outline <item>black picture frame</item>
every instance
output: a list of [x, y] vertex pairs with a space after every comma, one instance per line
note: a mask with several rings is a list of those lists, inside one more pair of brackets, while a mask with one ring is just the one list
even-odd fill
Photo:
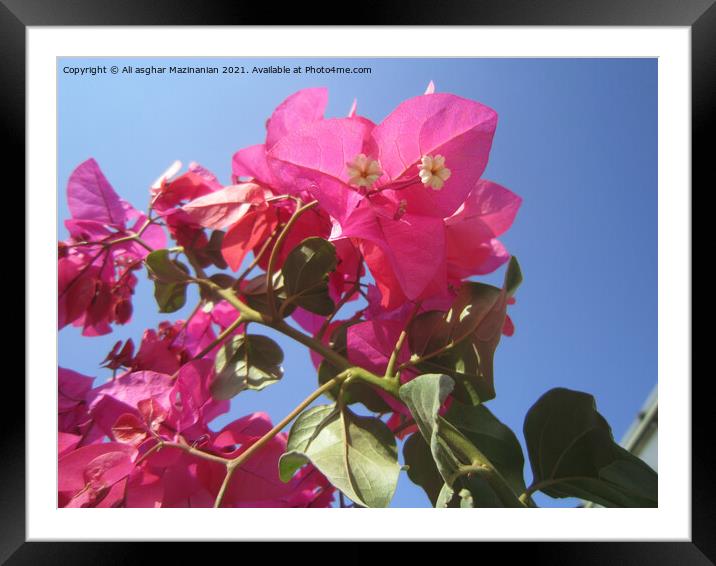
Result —
[[[0, 0], [0, 100], [2, 104], [2, 131], [9, 142], [4, 157], [19, 177], [12, 186], [24, 186], [24, 178], [25, 118], [25, 33], [28, 26], [142, 25], [203, 25], [318, 24], [321, 13], [325, 24], [377, 25], [612, 26], [687, 26], [691, 28], [692, 94], [692, 186], [716, 187], [712, 153], [706, 136], [713, 137], [716, 84], [716, 6], [713, 0], [499, 0], [378, 1], [368, 0], [359, 9], [353, 4], [346, 6], [355, 18], [347, 23], [343, 12], [317, 6], [308, 10], [306, 2], [282, 5], [280, 9], [268, 3], [173, 0], [123, 0]], [[714, 421], [705, 379], [692, 381], [692, 542], [649, 542], [491, 543], [490, 550], [499, 550], [502, 560], [528, 559], [532, 562], [555, 564], [662, 564], [695, 565], [716, 563], [716, 500], [713, 476], [707, 462]], [[148, 560], [146, 543], [97, 543], [25, 542], [25, 413], [18, 400], [25, 397], [24, 385], [16, 376], [5, 375], [5, 394], [15, 400], [16, 414], [6, 416], [0, 440], [0, 562], [9, 564], [84, 563], [120, 564]], [[174, 550], [162, 549], [163, 561], [191, 558], [185, 545], [173, 545]], [[339, 551], [338, 559], [373, 556], [368, 542], [358, 550]]]

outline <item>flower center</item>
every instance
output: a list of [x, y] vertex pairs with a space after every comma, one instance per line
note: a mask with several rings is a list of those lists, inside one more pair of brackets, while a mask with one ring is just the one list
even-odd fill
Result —
[[446, 180], [448, 180], [451, 174], [451, 170], [445, 166], [445, 158], [441, 155], [430, 156], [429, 154], [422, 157], [421, 162], [418, 166], [419, 170], [419, 176], [421, 181], [424, 185], [429, 186], [436, 191], [442, 189]]
[[353, 161], [346, 163], [349, 178], [348, 182], [352, 185], [361, 187], [370, 187], [381, 177], [383, 173], [380, 167], [380, 163], [376, 160], [372, 160], [362, 153], [355, 157]]

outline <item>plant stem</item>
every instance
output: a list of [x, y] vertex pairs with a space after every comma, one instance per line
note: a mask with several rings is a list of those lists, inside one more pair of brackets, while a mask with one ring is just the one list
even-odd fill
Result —
[[350, 290], [346, 293], [343, 296], [338, 302], [330, 315], [325, 319], [315, 337], [321, 342], [331, 322], [340, 309], [346, 304], [355, 293], [360, 291], [360, 273], [363, 263], [362, 258], [359, 262], [356, 278]]
[[474, 474], [479, 476], [485, 479], [505, 506], [512, 508], [520, 508], [528, 506], [522, 499], [517, 497], [498, 472], [490, 465], [478, 462], [474, 462], [472, 465], [461, 467], [455, 479], [460, 476]]
[[273, 278], [274, 268], [280, 249], [290, 230], [301, 215], [306, 211], [318, 205], [318, 201], [313, 201], [297, 208], [279, 235], [272, 249], [269, 260], [266, 272], [267, 290], [267, 299], [270, 311], [271, 320], [275, 320], [277, 316], [276, 305], [273, 286]]
[[273, 231], [256, 254], [253, 260], [250, 264], [239, 276], [234, 283], [233, 288], [240, 291], [240, 286], [242, 281], [246, 278], [251, 271], [258, 263], [265, 253], [269, 247], [277, 232], [278, 228]]
[[200, 450], [188, 444], [165, 441], [161, 441], [163, 447], [169, 447], [176, 448], [203, 459], [226, 465], [230, 460], [226, 458]]
[[398, 399], [399, 382], [397, 378], [384, 378], [359, 367], [355, 367], [344, 357], [316, 339], [295, 329], [283, 320], [278, 320], [272, 323], [265, 320], [262, 314], [240, 301], [231, 289], [224, 289], [212, 281], [205, 279], [194, 279], [197, 283], [207, 286], [231, 304], [241, 312], [245, 322], [256, 322], [270, 327], [315, 351], [322, 356], [338, 369], [343, 370], [350, 369], [353, 375], [357, 378], [372, 384], [384, 390]]
[[243, 315], [239, 315], [239, 317], [230, 325], [226, 329], [220, 333], [218, 337], [214, 340], [198, 354], [194, 356], [193, 360], [201, 359], [202, 358], [213, 350], [217, 346], [223, 343], [226, 338], [232, 333], [244, 322]]
[[343, 370], [350, 368], [351, 364], [348, 360], [324, 344], [290, 326], [289, 324], [282, 320], [279, 320], [269, 326], [300, 343], [312, 349], [322, 356], [338, 369]]
[[420, 307], [420, 302], [416, 302], [411, 312], [403, 330], [401, 332], [397, 340], [388, 362], [385, 373], [385, 377], [397, 377], [398, 372], [395, 371], [395, 367], [400, 352], [407, 336], [408, 330], [412, 322]]
[[203, 272], [196, 271], [200, 278], [194, 279], [196, 283], [207, 287], [221, 297], [226, 300], [240, 312], [245, 322], [258, 322], [266, 324], [262, 314], [241, 301], [232, 289], [225, 289], [214, 282], [206, 278]]
[[333, 387], [349, 377], [350, 373], [347, 371], [338, 375], [324, 384], [313, 392], [276, 425], [245, 451], [232, 460], [226, 461], [227, 472], [214, 504], [215, 508], [219, 508], [234, 472], [252, 456], [280, 432], [288, 424], [295, 418], [310, 404], [324, 393]]

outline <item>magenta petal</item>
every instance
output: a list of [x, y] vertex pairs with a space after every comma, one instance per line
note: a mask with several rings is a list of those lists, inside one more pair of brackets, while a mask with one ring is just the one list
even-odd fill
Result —
[[[380, 375], [384, 373], [388, 361], [397, 341], [398, 337], [404, 326], [400, 321], [392, 320], [373, 320], [351, 325], [347, 330], [347, 346], [349, 359], [352, 363], [365, 368]], [[399, 356], [399, 362], [407, 361], [409, 355], [405, 345]]]
[[64, 221], [65, 226], [72, 237], [79, 241], [94, 242], [98, 242], [106, 239], [116, 233], [115, 231], [108, 229], [105, 223], [99, 221], [73, 218]]
[[507, 231], [512, 224], [522, 202], [521, 198], [504, 187], [491, 181], [485, 180], [480, 180], [469, 194], [464, 203], [457, 212], [446, 220], [446, 225], [450, 226], [460, 223], [469, 223], [478, 221], [488, 228], [492, 237], [496, 237]]
[[[141, 236], [142, 240], [151, 247], [155, 249], [161, 249], [167, 247], [167, 239], [164, 231], [161, 226], [155, 224], [151, 224], [146, 228], [145, 228]], [[143, 227], [146, 222], [147, 218], [145, 214], [141, 212], [138, 212], [137, 218], [131, 230], [136, 233]], [[142, 258], [148, 254], [148, 250], [138, 244], [136, 245], [140, 248], [138, 255], [135, 251], [135, 256]]]
[[265, 144], [259, 144], [242, 149], [238, 151], [233, 155], [232, 162], [232, 172], [236, 181], [243, 177], [256, 180], [265, 185], [272, 187], [275, 183], [267, 161], [266, 150]]
[[344, 118], [320, 121], [287, 135], [271, 149], [268, 155], [269, 165], [280, 188], [291, 193], [307, 191], [320, 202], [322, 208], [332, 216], [340, 221], [355, 207], [362, 197], [353, 189], [346, 184], [348, 179], [347, 163], [352, 162], [359, 153], [375, 154], [377, 150], [371, 149], [369, 135], [373, 125], [369, 120], [354, 118]]
[[94, 379], [93, 377], [83, 375], [72, 370], [58, 367], [58, 391], [59, 393], [58, 402], [60, 410], [72, 408], [78, 404], [84, 402], [89, 391], [91, 390]]
[[303, 126], [322, 119], [328, 99], [328, 92], [326, 88], [310, 88], [298, 91], [287, 98], [276, 108], [267, 123], [266, 147], [270, 148], [282, 138], [291, 132]]
[[68, 206], [73, 218], [91, 220], [123, 228], [125, 221], [125, 211], [120, 198], [109, 183], [94, 159], [90, 158], [78, 166], [71, 174], [68, 183], [67, 192]]
[[[445, 231], [442, 219], [406, 214], [397, 220], [383, 216], [370, 207], [362, 207], [353, 214], [343, 228], [343, 235], [368, 241], [380, 247], [383, 252], [384, 261], [388, 262], [397, 281], [408, 299], [414, 300], [420, 297], [425, 290], [439, 276], [444, 278], [445, 254]], [[384, 271], [375, 264], [371, 266], [369, 262], [373, 274]]]
[[80, 435], [58, 431], [58, 457], [62, 458], [61, 457], [73, 450], [74, 450], [79, 443], [83, 439]]
[[[350, 118], [340, 118], [315, 122], [299, 130], [293, 131], [281, 139], [269, 152], [269, 160], [278, 160], [291, 163], [306, 169], [317, 171], [344, 181], [348, 181], [347, 163], [352, 162], [359, 153], [375, 153], [375, 149], [371, 151], [369, 136], [373, 126], [369, 120]], [[286, 179], [280, 179], [287, 183], [291, 181]]]
[[95, 421], [107, 434], [111, 434], [111, 430], [118, 417], [125, 413], [136, 413], [139, 402], [148, 399], [154, 399], [165, 408], [169, 408], [170, 404], [169, 395], [175, 380], [169, 375], [150, 371], [139, 371], [126, 374], [95, 389], [88, 395], [89, 409]]
[[71, 452], [59, 459], [58, 466], [58, 491], [78, 491], [93, 482], [97, 484], [102, 477], [106, 479], [120, 479], [131, 471], [131, 462], [136, 454], [136, 449], [130, 445], [113, 442], [109, 442], [85, 446]]
[[247, 213], [253, 203], [264, 202], [265, 198], [265, 188], [253, 183], [243, 183], [225, 187], [209, 194], [197, 198], [184, 205], [183, 210], [198, 224], [204, 227], [218, 230], [222, 230], [238, 221], [241, 217]]
[[271, 429], [271, 421], [266, 413], [257, 412], [238, 419], [227, 425], [219, 432], [213, 443], [218, 447], [224, 448], [251, 443], [259, 438]]
[[450, 94], [439, 93], [414, 97], [402, 103], [379, 125], [373, 130], [373, 136], [380, 149], [380, 162], [383, 170], [391, 180], [416, 177], [418, 172], [417, 165], [423, 155], [441, 155], [446, 158], [445, 165], [452, 172], [441, 191], [435, 191], [419, 182], [401, 190], [393, 197], [407, 199], [409, 213], [446, 217], [458, 208], [480, 177], [486, 166], [497, 121], [497, 114], [491, 109], [481, 104]]

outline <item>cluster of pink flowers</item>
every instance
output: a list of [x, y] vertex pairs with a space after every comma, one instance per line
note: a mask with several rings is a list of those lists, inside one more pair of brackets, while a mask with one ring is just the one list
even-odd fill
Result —
[[[267, 415], [257, 413], [235, 420], [217, 432], [210, 429], [208, 423], [229, 410], [229, 402], [214, 400], [208, 388], [213, 374], [213, 355], [192, 359], [214, 336], [212, 314], [201, 313], [188, 323], [180, 321], [174, 325], [162, 324], [158, 332], [147, 329], [136, 357], [125, 347], [123, 356], [109, 355], [116, 368], [129, 368], [103, 385], [93, 387], [94, 378], [63, 368], [59, 369], [59, 505], [69, 507], [211, 507], [224, 477], [225, 465], [196, 457], [186, 449], [191, 447], [226, 458], [235, 458], [273, 427]], [[224, 507], [321, 507], [331, 503], [334, 490], [323, 476], [310, 466], [286, 484], [278, 479], [277, 463], [286, 446], [286, 435], [276, 435], [257, 455], [238, 471], [224, 498]]]
[[[280, 104], [266, 123], [266, 141], [234, 153], [232, 184], [223, 187], [214, 175], [194, 163], [181, 175], [179, 163], [162, 175], [151, 189], [151, 210], [158, 222], [153, 222], [118, 197], [92, 159], [79, 166], [69, 179], [68, 194], [72, 219], [66, 222], [71, 238], [60, 244], [59, 289], [60, 328], [70, 323], [82, 327], [85, 335], [107, 334], [112, 323], [125, 324], [132, 314], [131, 297], [136, 280], [133, 274], [150, 250], [167, 247], [162, 223], [177, 244], [191, 250], [201, 265], [240, 270], [251, 251], [259, 268], [267, 269], [269, 254], [264, 252], [301, 203], [319, 202], [298, 219], [278, 252], [274, 268], [280, 269], [289, 252], [306, 237], [317, 236], [333, 242], [339, 261], [329, 280], [329, 293], [336, 303], [364, 297], [368, 305], [352, 315], [346, 334], [348, 360], [382, 376], [399, 334], [415, 311], [447, 310], [463, 280], [494, 271], [511, 257], [497, 238], [511, 226], [522, 199], [498, 184], [483, 178], [497, 122], [497, 113], [482, 104], [450, 94], [434, 93], [431, 86], [425, 94], [403, 102], [379, 124], [357, 114], [355, 104], [346, 118], [324, 118], [328, 92], [321, 88], [300, 90]], [[244, 450], [271, 427], [267, 417], [258, 413], [237, 420], [216, 433], [208, 427], [211, 420], [228, 409], [228, 402], [212, 400], [209, 390], [213, 369], [212, 352], [200, 359], [193, 358], [217, 338], [213, 326], [224, 329], [236, 319], [237, 312], [225, 302], [198, 310], [188, 322], [164, 323], [158, 331], [147, 330], [135, 355], [133, 343], [117, 344], [104, 362], [114, 371], [125, 370], [106, 384], [93, 388], [91, 378], [60, 369], [60, 504], [70, 506], [199, 506], [212, 504], [222, 478], [222, 466], [170, 445], [182, 443], [230, 458]], [[287, 485], [278, 480], [276, 461], [285, 447], [286, 438], [279, 434], [239, 471], [224, 500], [226, 506], [326, 506], [332, 501], [333, 488], [310, 464]], [[298, 308], [291, 314], [296, 322], [315, 335], [326, 319]], [[408, 412], [398, 401], [386, 398], [398, 416]], [[331, 330], [348, 321], [335, 319], [321, 338], [327, 342]], [[411, 354], [405, 342], [397, 360], [405, 363]], [[510, 335], [515, 330], [508, 316], [503, 332]], [[360, 283], [368, 269], [375, 284]], [[406, 371], [403, 381], [416, 375]]]

